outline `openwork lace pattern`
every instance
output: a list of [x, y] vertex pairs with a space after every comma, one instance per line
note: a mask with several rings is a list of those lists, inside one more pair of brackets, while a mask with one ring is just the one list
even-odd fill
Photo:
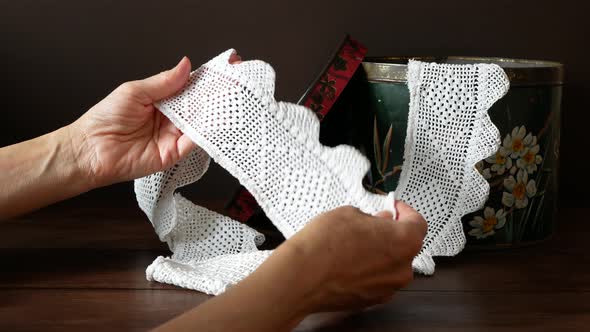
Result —
[[[395, 214], [393, 192], [388, 195], [377, 195], [364, 190], [361, 180], [370, 168], [369, 161], [351, 146], [326, 147], [319, 143], [319, 123], [313, 112], [303, 106], [275, 101], [274, 96], [275, 73], [271, 66], [261, 61], [248, 61], [237, 64], [228, 64], [234, 50], [228, 50], [193, 72], [186, 87], [178, 95], [163, 101], [157, 107], [200, 147], [171, 169], [136, 180], [135, 189], [139, 204], [152, 223], [161, 240], [167, 242], [174, 255], [168, 258], [159, 257], [145, 271], [149, 279], [218, 295], [254, 271], [272, 252], [257, 250], [264, 237], [254, 230], [227, 217], [194, 204], [174, 191], [178, 188], [198, 180], [207, 169], [211, 157], [234, 176], [251, 192], [272, 222], [288, 238], [305, 226], [316, 215], [343, 205], [353, 205], [370, 215], [386, 209]], [[422, 213], [429, 223], [429, 231], [422, 252], [414, 261], [415, 270], [431, 274], [434, 270], [432, 256], [456, 254], [463, 246], [465, 241], [459, 217], [483, 204], [487, 195], [488, 185], [474, 169], [476, 162], [494, 153], [499, 143], [498, 133], [487, 114], [487, 109], [507, 91], [508, 83], [503, 71], [495, 65], [438, 65], [412, 61], [409, 66], [408, 78], [411, 100], [404, 165], [396, 195]]]
[[408, 85], [410, 93], [410, 103], [402, 172], [396, 192], [399, 198], [413, 207], [424, 216], [428, 223], [428, 231], [421, 253], [414, 261], [415, 270], [427, 274], [434, 273], [433, 256], [453, 256], [463, 249], [466, 239], [462, 228], [461, 217], [480, 208], [486, 201], [489, 191], [489, 183], [475, 170], [475, 163], [495, 153], [500, 143], [499, 131], [491, 121], [487, 111], [493, 103], [506, 94], [509, 88], [509, 81], [504, 71], [496, 64], [479, 64], [469, 65], [425, 63], [411, 60], [408, 67]]

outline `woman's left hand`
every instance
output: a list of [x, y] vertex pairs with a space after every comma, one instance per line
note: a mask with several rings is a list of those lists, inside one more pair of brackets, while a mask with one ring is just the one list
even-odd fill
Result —
[[145, 79], [127, 82], [122, 84], [70, 126], [69, 130], [78, 166], [94, 182], [92, 188], [141, 177], [171, 167], [190, 152], [195, 146], [193, 142], [179, 130], [161, 113], [155, 108], [154, 103], [177, 93], [186, 85], [191, 69], [191, 63], [185, 56], [174, 68]]

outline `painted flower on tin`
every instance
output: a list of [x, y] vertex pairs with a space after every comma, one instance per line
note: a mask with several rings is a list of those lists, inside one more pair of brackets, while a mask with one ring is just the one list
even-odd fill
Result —
[[469, 231], [469, 235], [477, 238], [478, 239], [482, 239], [494, 234], [495, 234], [495, 230], [502, 228], [505, 224], [506, 220], [506, 214], [503, 208], [496, 211], [491, 207], [486, 207], [484, 210], [483, 216], [475, 216], [474, 219], [469, 222], [470, 226], [475, 227]]
[[540, 148], [539, 144], [537, 144], [537, 139], [534, 135], [529, 145], [525, 147], [524, 153], [516, 162], [516, 167], [520, 169], [525, 170], [529, 175], [537, 171], [538, 167], [537, 165], [541, 164], [543, 160], [542, 156], [539, 154]]
[[[509, 133], [505, 135], [501, 145], [495, 154], [477, 163], [475, 167], [490, 184], [490, 197], [483, 212], [483, 217], [476, 215], [468, 223], [471, 228], [468, 232], [469, 235], [479, 240], [489, 237], [495, 234], [501, 237], [513, 235], [514, 230], [526, 224], [522, 219], [529, 215], [528, 211], [534, 207], [535, 197], [540, 197], [544, 195], [543, 191], [538, 195], [537, 181], [540, 177], [541, 166], [544, 160], [538, 140], [543, 134], [543, 130], [537, 137], [524, 126], [515, 126]], [[506, 222], [513, 223], [515, 217], [519, 218], [516, 225], [511, 225], [509, 233], [501, 233], [497, 231], [503, 228]]]
[[502, 200], [502, 204], [508, 207], [512, 207], [513, 206], [518, 209], [526, 207], [528, 204], [529, 198], [534, 196], [537, 191], [535, 180], [529, 180], [527, 171], [519, 170], [516, 179], [512, 175], [504, 180], [504, 187], [507, 191], [503, 193]]
[[495, 154], [485, 159], [487, 163], [491, 164], [490, 170], [500, 175], [504, 174], [506, 170], [510, 170], [513, 166], [512, 158], [511, 160], [510, 156], [511, 150], [509, 150], [502, 145]]
[[518, 126], [513, 129], [511, 133], [506, 135], [504, 139], [502, 144], [502, 148], [506, 150], [506, 153], [510, 155], [511, 158], [515, 158], [522, 157], [526, 152], [526, 147], [530, 145], [533, 141], [533, 137], [531, 133], [527, 135], [525, 126]]

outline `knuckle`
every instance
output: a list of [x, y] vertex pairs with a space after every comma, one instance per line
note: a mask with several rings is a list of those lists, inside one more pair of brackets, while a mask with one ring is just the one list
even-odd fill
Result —
[[120, 85], [117, 89], [118, 92], [124, 95], [131, 95], [135, 94], [137, 90], [137, 86], [135, 82], [131, 81], [127, 82], [126, 82]]
[[360, 211], [358, 208], [351, 206], [343, 206], [333, 210], [332, 212], [337, 219], [339, 219], [340, 224], [341, 223], [351, 223], [355, 221], [359, 215]]
[[345, 214], [351, 214], [358, 213], [360, 210], [357, 208], [353, 206], [349, 205], [345, 206], [343, 206], [336, 209], [338, 211]]

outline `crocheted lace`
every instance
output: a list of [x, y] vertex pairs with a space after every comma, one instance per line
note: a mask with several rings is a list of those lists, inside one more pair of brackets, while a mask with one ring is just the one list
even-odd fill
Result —
[[134, 184], [136, 194], [140, 207], [148, 216], [161, 240], [166, 242], [173, 254], [170, 258], [158, 257], [146, 270], [147, 279], [167, 283], [216, 295], [225, 291], [226, 287], [243, 279], [271, 254], [267, 251], [259, 251], [256, 247], [264, 242], [264, 236], [243, 224], [193, 203], [175, 192], [176, 189], [194, 182], [201, 178], [209, 166], [210, 158], [201, 148], [197, 147], [186, 158], [170, 169], [138, 179]]
[[414, 269], [425, 274], [433, 274], [435, 265], [432, 256], [453, 256], [462, 250], [466, 241], [461, 222], [461, 217], [482, 207], [489, 195], [489, 184], [475, 169], [475, 163], [495, 153], [500, 143], [499, 131], [492, 122], [487, 111], [495, 102], [506, 94], [509, 88], [509, 81], [502, 68], [494, 64], [481, 64], [467, 65], [424, 63], [410, 60], [408, 67], [408, 85], [410, 93], [410, 105], [402, 171], [396, 192], [400, 200], [404, 201], [421, 213], [428, 223], [428, 231], [421, 253], [413, 262]]
[[[228, 62], [234, 50], [228, 50], [193, 72], [185, 89], [175, 96], [156, 105], [174, 124], [200, 146], [188, 157], [170, 169], [136, 180], [135, 187], [139, 204], [152, 223], [161, 240], [166, 241], [174, 254], [169, 258], [158, 257], [146, 271], [147, 278], [213, 294], [219, 294], [255, 270], [272, 252], [256, 249], [264, 237], [245, 225], [196, 205], [174, 192], [177, 188], [198, 180], [208, 167], [210, 156], [233, 175], [251, 192], [272, 222], [288, 238], [305, 226], [314, 216], [342, 205], [353, 205], [370, 214], [386, 209], [395, 214], [393, 192], [386, 196], [369, 193], [362, 187], [361, 180], [370, 168], [369, 161], [356, 150], [350, 146], [326, 147], [319, 143], [319, 124], [315, 115], [305, 107], [274, 101], [274, 72], [271, 66], [261, 61], [248, 61], [233, 65]], [[495, 65], [442, 65], [411, 62], [409, 66], [409, 83], [411, 101], [403, 170], [397, 191], [399, 196], [423, 214], [429, 223], [429, 231], [422, 252], [414, 261], [414, 266], [419, 272], [430, 273], [434, 271], [433, 255], [449, 255], [458, 252], [465, 243], [460, 221], [462, 215], [474, 210], [485, 201], [489, 187], [474, 169], [475, 163], [493, 153], [499, 144], [499, 135], [485, 111], [508, 90], [508, 82], [502, 70]]]

